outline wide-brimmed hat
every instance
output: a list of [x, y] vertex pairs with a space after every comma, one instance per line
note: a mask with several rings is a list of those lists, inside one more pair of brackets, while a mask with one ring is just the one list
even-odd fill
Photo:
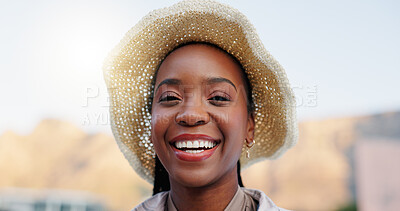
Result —
[[297, 142], [297, 126], [295, 108], [295, 99], [284, 70], [280, 64], [274, 59], [264, 47], [254, 27], [243, 14], [230, 6], [213, 1], [205, 0], [185, 0], [172, 6], [152, 11], [140, 20], [124, 37], [108, 56], [103, 67], [105, 80], [109, 91], [110, 99], [110, 115], [112, 131], [120, 149], [135, 171], [148, 182], [154, 183], [155, 153], [150, 139], [151, 131], [150, 97], [154, 88], [152, 82], [153, 78], [160, 64], [169, 53], [178, 47], [186, 43], [199, 42], [213, 44], [224, 50], [236, 58], [241, 64], [247, 75], [252, 87], [252, 97], [254, 104], [255, 129], [254, 134], [256, 144], [251, 150], [251, 159], [247, 158], [243, 151], [240, 160], [243, 169], [255, 162], [265, 159], [276, 159]]

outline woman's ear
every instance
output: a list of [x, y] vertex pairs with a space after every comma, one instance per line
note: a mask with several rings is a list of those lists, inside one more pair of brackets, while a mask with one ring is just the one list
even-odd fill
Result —
[[254, 113], [252, 113], [248, 115], [247, 126], [247, 130], [246, 139], [247, 143], [245, 144], [251, 144], [253, 142], [254, 138], [254, 128], [255, 126]]

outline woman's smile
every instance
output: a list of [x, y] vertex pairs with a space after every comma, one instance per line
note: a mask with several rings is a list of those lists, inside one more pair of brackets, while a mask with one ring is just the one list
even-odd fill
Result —
[[207, 135], [201, 134], [182, 134], [177, 136], [170, 141], [171, 148], [172, 148], [177, 158], [184, 161], [190, 161], [192, 162], [205, 160], [206, 159], [213, 155], [213, 154], [218, 147], [221, 141], [213, 138]]

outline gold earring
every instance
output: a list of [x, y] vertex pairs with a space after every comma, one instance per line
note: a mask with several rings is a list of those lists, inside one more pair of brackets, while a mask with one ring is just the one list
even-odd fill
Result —
[[247, 148], [246, 153], [246, 158], [250, 158], [250, 154], [249, 149], [253, 147], [255, 143], [255, 142], [256, 141], [252, 140], [249, 145], [247, 142], [247, 141], [246, 139], [246, 144]]

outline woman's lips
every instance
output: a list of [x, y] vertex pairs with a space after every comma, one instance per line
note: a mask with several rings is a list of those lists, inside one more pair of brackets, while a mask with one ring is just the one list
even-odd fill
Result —
[[169, 142], [174, 152], [178, 159], [185, 161], [190, 161], [192, 162], [205, 160], [211, 156], [219, 146], [219, 141], [209, 136], [201, 134], [183, 134], [174, 138]]

